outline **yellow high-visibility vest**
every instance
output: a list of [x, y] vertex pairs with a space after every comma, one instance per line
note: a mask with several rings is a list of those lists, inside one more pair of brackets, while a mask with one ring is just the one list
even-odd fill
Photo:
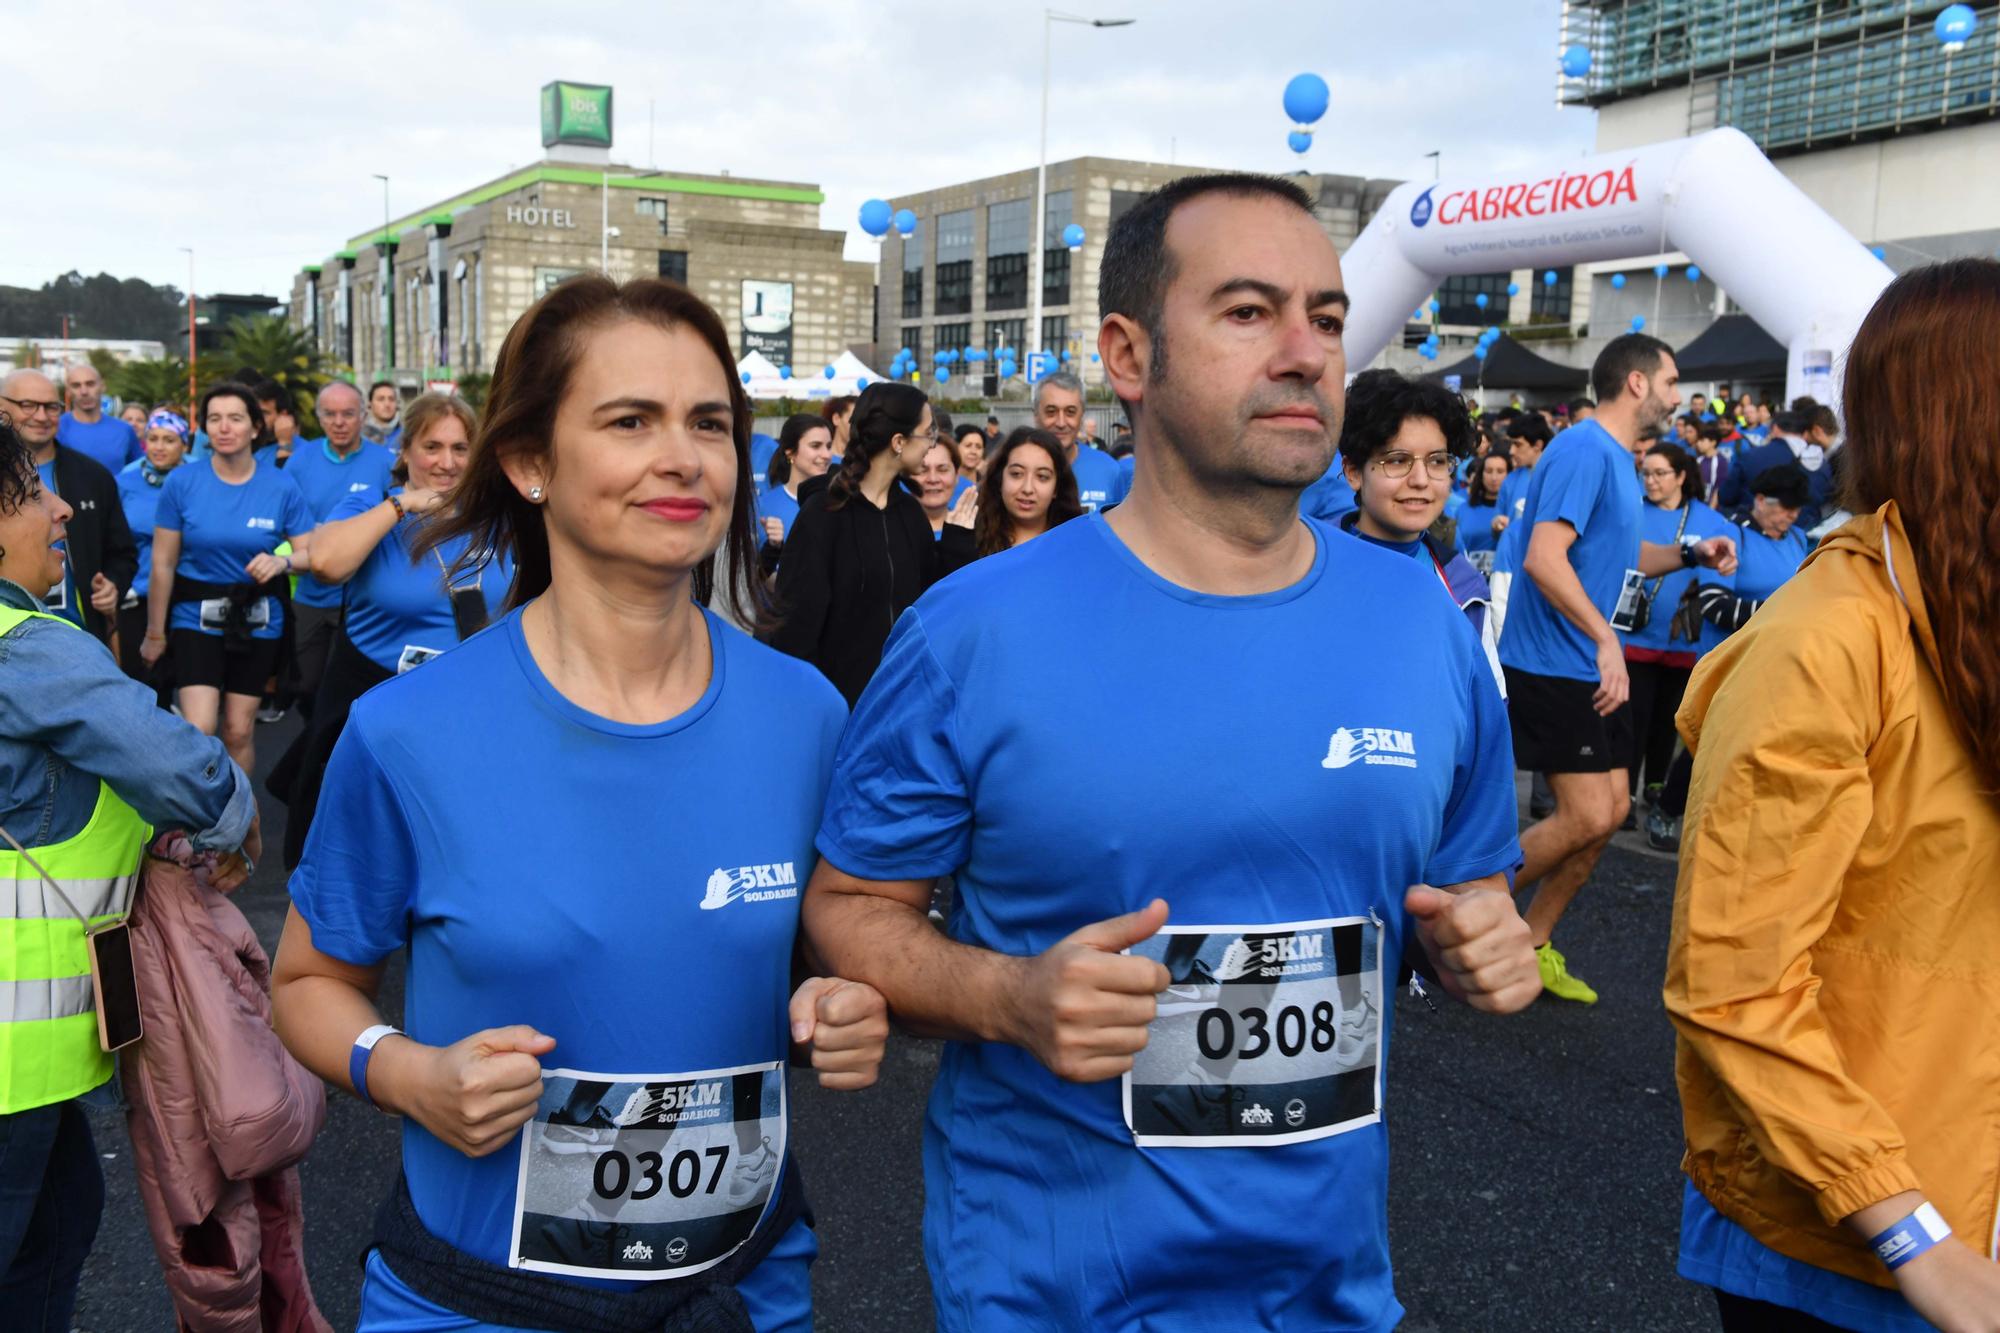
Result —
[[[24, 856], [0, 841], [0, 1115], [65, 1101], [98, 1087], [113, 1075], [113, 1059], [99, 1044], [85, 926]], [[32, 849], [32, 855], [92, 927], [119, 919], [130, 905], [152, 829], [135, 811], [100, 779], [97, 803], [85, 827], [65, 841]], [[60, 618], [0, 606], [0, 637], [38, 615], [74, 630], [78, 627]]]

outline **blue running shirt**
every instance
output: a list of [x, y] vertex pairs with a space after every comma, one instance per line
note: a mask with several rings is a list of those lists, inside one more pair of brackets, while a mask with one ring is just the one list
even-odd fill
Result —
[[[1782, 538], [1765, 537], [1750, 521], [1723, 527], [1723, 534], [1731, 536], [1737, 545], [1738, 568], [1727, 577], [1707, 568], [1697, 571], [1700, 584], [1728, 588], [1736, 597], [1760, 602], [1773, 596], [1797, 571], [1810, 552], [1811, 544], [1796, 523]], [[1711, 651], [1729, 637], [1713, 623], [1703, 620], [1701, 652]]]
[[101, 416], [96, 422], [84, 423], [66, 411], [59, 419], [57, 438], [59, 443], [86, 455], [115, 474], [143, 454], [143, 444], [131, 425], [120, 418]]
[[[1671, 621], [1689, 587], [1694, 584], [1698, 570], [1681, 568], [1661, 577], [1648, 578], [1645, 586], [1652, 597], [1648, 622], [1643, 631], [1618, 633], [1626, 647], [1671, 652], [1700, 654], [1707, 651], [1706, 635], [1701, 643], [1694, 644], [1671, 638]], [[1702, 501], [1692, 500], [1682, 509], [1663, 509], [1648, 501], [1644, 502], [1641, 533], [1644, 541], [1662, 545], [1676, 545], [1678, 539], [1702, 539], [1735, 534], [1732, 524]]]
[[[459, 642], [445, 575], [467, 548], [468, 540], [461, 537], [415, 561], [410, 553], [418, 518], [410, 516], [397, 524], [375, 548], [348, 582], [344, 630], [358, 651], [384, 669], [395, 673], [406, 660], [414, 664], [424, 651], [441, 654]], [[466, 587], [476, 579], [490, 618], [497, 618], [513, 579], [512, 555], [503, 551], [496, 562], [471, 575], [454, 575]], [[343, 501], [323, 521], [332, 522], [358, 516], [381, 502], [381, 498], [358, 494]], [[390, 492], [401, 495], [400, 485]]]
[[[811, 667], [765, 647], [706, 613], [714, 670], [704, 695], [682, 715], [652, 726], [616, 723], [581, 709], [554, 689], [528, 651], [518, 611], [423, 668], [384, 683], [358, 701], [328, 766], [314, 827], [289, 889], [321, 952], [366, 967], [408, 948], [405, 1028], [415, 1040], [442, 1047], [482, 1029], [526, 1023], [557, 1040], [543, 1067], [654, 1074], [727, 1068], [787, 1058], [790, 973], [799, 897], [815, 862], [812, 840], [845, 710], [839, 694]], [[479, 1159], [464, 1156], [405, 1119], [402, 1160], [416, 1209], [432, 1234], [491, 1263], [507, 1263], [520, 1165], [518, 1142]], [[803, 1224], [738, 1288], [772, 1314], [759, 1328], [808, 1328], [811, 1237]], [[362, 1329], [471, 1329], [414, 1296], [377, 1261], [364, 1294]]]
[[789, 537], [789, 531], [799, 512], [799, 502], [781, 486], [768, 486], [759, 492], [756, 498], [756, 515], [758, 522], [758, 529], [755, 536], [759, 546], [766, 540], [762, 528], [762, 520], [774, 517], [780, 520], [785, 535]]
[[[1567, 522], [1578, 534], [1567, 555], [1589, 600], [1607, 620], [1615, 609], [1626, 572], [1639, 564], [1644, 496], [1632, 453], [1594, 419], [1569, 428], [1555, 437], [1531, 473], [1523, 515], [1509, 526], [1501, 547], [1514, 546], [1522, 565], [1536, 523]], [[1596, 682], [1596, 651], [1589, 638], [1550, 603], [1524, 568], [1513, 584], [1500, 644], [1502, 665], [1535, 674]]]
[[147, 481], [143, 460], [129, 465], [118, 473], [116, 481], [122, 508], [138, 551], [138, 567], [129, 589], [130, 593], [144, 598], [150, 585], [152, 540], [156, 514], [165, 484], [165, 477], [157, 485]]
[[1078, 443], [1072, 467], [1083, 508], [1086, 514], [1115, 503], [1122, 498], [1126, 487], [1118, 462], [1106, 453], [1090, 445]]
[[[340, 458], [324, 440], [298, 442], [282, 473], [299, 487], [307, 502], [315, 524], [326, 521], [349, 496], [365, 497], [369, 503], [378, 503], [394, 483], [390, 474], [396, 457], [390, 449], [364, 439], [353, 453]], [[322, 608], [340, 606], [342, 598], [340, 586], [324, 583], [308, 574], [300, 574], [293, 599], [300, 605]]]
[[[244, 484], [231, 484], [217, 476], [209, 459], [179, 465], [167, 476], [155, 514], [155, 527], [180, 533], [181, 549], [175, 568], [176, 577], [221, 584], [248, 583], [247, 564], [255, 555], [269, 553], [291, 538], [308, 533], [317, 525], [303, 495], [285, 472], [259, 466]], [[193, 601], [175, 604], [169, 622], [169, 630], [201, 630], [199, 605]], [[270, 623], [252, 631], [252, 638], [273, 639], [281, 635], [283, 608], [277, 597], [266, 597]], [[200, 631], [220, 635], [220, 628]]]
[[[1382, 957], [1399, 958], [1408, 927], [1401, 901], [1409, 884], [1461, 882], [1504, 871], [1519, 862], [1510, 739], [1503, 706], [1477, 640], [1429, 565], [1307, 523], [1318, 550], [1307, 576], [1279, 592], [1239, 598], [1198, 593], [1168, 582], [1139, 561], [1101, 516], [1090, 516], [953, 574], [901, 617], [843, 739], [818, 848], [835, 867], [877, 881], [957, 875], [951, 937], [1016, 956], [1040, 952], [1082, 926], [1166, 898], [1175, 924], [1245, 926], [1377, 915]], [[927, 1114], [925, 1240], [941, 1329], [1393, 1329], [1400, 1317], [1387, 1254], [1387, 1129], [1378, 1121], [1313, 1141], [1255, 1148], [1136, 1147], [1123, 1115], [1119, 1080], [1077, 1086], [1054, 1077], [1025, 1049], [948, 1042]], [[1087, 688], [1026, 691], [1054, 659]], [[1050, 798], [1058, 790], [1093, 792], [1087, 803]]]

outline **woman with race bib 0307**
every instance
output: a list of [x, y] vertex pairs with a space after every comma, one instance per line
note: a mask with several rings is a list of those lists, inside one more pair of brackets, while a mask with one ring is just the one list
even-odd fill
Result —
[[[787, 1151], [786, 1059], [808, 1059], [830, 1089], [872, 1084], [887, 1035], [885, 1004], [872, 987], [828, 977], [792, 985], [798, 895], [815, 861], [812, 840], [845, 710], [819, 673], [729, 628], [702, 603], [717, 598], [754, 621], [748, 587], [708, 587], [718, 547], [731, 547], [725, 567], [754, 568], [749, 411], [720, 319], [676, 284], [585, 276], [561, 284], [520, 318], [506, 339], [451, 515], [418, 539], [415, 551], [512, 549], [517, 571], [508, 613], [484, 633], [357, 700], [329, 765], [274, 973], [277, 1028], [304, 1063], [363, 1099], [404, 1116], [402, 1178], [380, 1212], [361, 1297], [363, 1330], [806, 1329], [811, 1322], [808, 1268], [817, 1248]], [[407, 1035], [383, 1024], [373, 1001], [388, 956], [408, 948]]]

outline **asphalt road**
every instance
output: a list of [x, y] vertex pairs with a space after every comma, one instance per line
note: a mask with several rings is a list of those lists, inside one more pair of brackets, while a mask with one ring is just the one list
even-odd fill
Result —
[[[1679, 1210], [1679, 1120], [1672, 1075], [1672, 1036], [1659, 999], [1672, 887], [1673, 864], [1624, 834], [1566, 919], [1560, 940], [1574, 966], [1603, 996], [1593, 1009], [1544, 1000], [1524, 1015], [1500, 1019], [1398, 997], [1386, 1107], [1392, 1142], [1392, 1242], [1408, 1333], [1510, 1333], [1538, 1328], [1664, 1333], [1717, 1327], [1709, 1297], [1673, 1274]], [[938, 1060], [935, 1043], [896, 1039], [878, 1086], [860, 1094], [826, 1094], [793, 1075], [794, 1143], [818, 1218], [821, 1254], [814, 1276], [819, 1328], [889, 1333], [932, 1327], [920, 1239], [922, 1106]], [[323, 1135], [302, 1167], [309, 1269], [320, 1306], [337, 1329], [352, 1329], [357, 1316], [359, 1260], [375, 1208], [397, 1171], [397, 1122], [336, 1094]], [[92, 1333], [173, 1328], [173, 1317], [137, 1199], [121, 1117], [94, 1118], [107, 1181], [107, 1208], [78, 1302], [77, 1328]], [[288, 902], [275, 855], [235, 899], [273, 951]], [[291, 722], [260, 728], [260, 755], [273, 761], [292, 732]], [[265, 803], [266, 845], [281, 846], [282, 809]], [[401, 965], [389, 972], [384, 1009], [401, 1009]]]

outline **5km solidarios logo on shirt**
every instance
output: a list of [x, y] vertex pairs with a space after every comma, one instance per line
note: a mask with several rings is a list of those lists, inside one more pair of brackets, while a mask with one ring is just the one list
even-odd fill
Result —
[[1333, 733], [1322, 766], [1328, 769], [1341, 769], [1360, 761], [1370, 765], [1387, 765], [1411, 768], [1417, 767], [1412, 732], [1394, 729], [1371, 727], [1351, 729], [1342, 726]]
[[700, 907], [704, 910], [718, 909], [740, 900], [751, 902], [796, 898], [799, 891], [794, 864], [787, 862], [742, 866], [732, 869], [718, 868], [709, 877]]

